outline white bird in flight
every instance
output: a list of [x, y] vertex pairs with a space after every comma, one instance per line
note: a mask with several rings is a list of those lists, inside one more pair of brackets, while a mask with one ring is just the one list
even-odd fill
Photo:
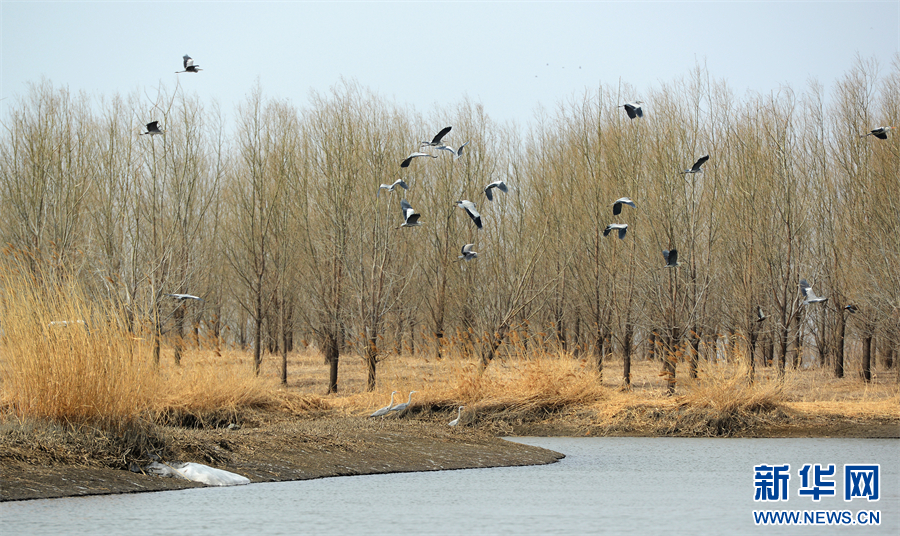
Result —
[[439, 150], [444, 150], [449, 152], [454, 155], [455, 159], [460, 158], [463, 152], [463, 149], [469, 144], [469, 140], [461, 145], [458, 149], [454, 149], [451, 147], [443, 144], [436, 147]]
[[616, 230], [618, 231], [618, 235], [619, 239], [624, 239], [626, 232], [627, 232], [628, 224], [609, 224], [602, 233], [604, 237], [608, 236], [611, 231]]
[[204, 300], [197, 296], [188, 294], [170, 293], [166, 294], [166, 295], [174, 298], [181, 301], [189, 299], [203, 302]]
[[437, 158], [437, 156], [426, 153], [417, 152], [411, 154], [405, 159], [401, 163], [400, 167], [405, 168], [409, 167], [410, 163], [414, 158], [421, 157], [426, 157]]
[[422, 141], [419, 147], [426, 146], [430, 146], [435, 147], [441, 145], [441, 139], [453, 128], [450, 126], [448, 126], [439, 131], [430, 142], [428, 141]]
[[394, 395], [398, 393], [396, 390], [391, 393], [391, 399], [389, 404], [385, 407], [381, 408], [370, 414], [370, 417], [374, 417], [383, 416], [387, 414], [392, 409], [394, 399]]
[[504, 193], [508, 192], [508, 187], [503, 181], [498, 179], [493, 182], [489, 184], [484, 188], [484, 192], [488, 200], [491, 201], [493, 200], [493, 195], [491, 191], [492, 189], [496, 188]]
[[473, 251], [474, 244], [465, 244], [461, 250], [461, 255], [458, 256], [458, 259], [463, 259], [467, 261], [478, 257], [478, 252]]
[[627, 205], [636, 208], [636, 204], [628, 197], [622, 197], [614, 202], [613, 207], [613, 215], [619, 215], [622, 210], [622, 205]]
[[143, 135], [152, 135], [163, 134], [164, 132], [159, 129], [158, 125], [158, 121], [153, 121], [147, 124], [146, 123], [147, 132], [140, 133]]
[[622, 105], [629, 117], [629, 118], [633, 119], [636, 117], [643, 117], [641, 106], [642, 102], [641, 100], [630, 102]]
[[452, 427], [457, 425], [459, 422], [461, 417], [461, 413], [462, 409], [466, 406], [460, 406], [458, 409], [458, 414], [457, 418], [449, 422], [448, 425]]
[[691, 174], [695, 173], [702, 172], [701, 166], [709, 159], [709, 154], [701, 157], [695, 162], [691, 168], [684, 171], [685, 174]]
[[462, 200], [460, 201], [456, 201], [457, 206], [464, 209], [469, 216], [473, 221], [478, 229], [482, 229], [482, 225], [481, 216], [476, 209], [476, 204], [468, 200]]
[[389, 185], [384, 183], [380, 184], [379, 188], [377, 192], [377, 196], [379, 195], [381, 190], [384, 189], [389, 192], [393, 193], [396, 187], [400, 187], [406, 190], [409, 189], [408, 185], [401, 179], [397, 179], [395, 182]]
[[184, 71], [177, 71], [176, 74], [183, 73], [195, 73], [203, 70], [199, 68], [199, 65], [195, 65], [193, 59], [188, 55], [184, 55], [183, 57]]
[[829, 299], [826, 297], [821, 297], [817, 296], [813, 293], [812, 288], [809, 284], [806, 279], [801, 279], [799, 285], [801, 289], [802, 295], [806, 298], [803, 303], [805, 305], [815, 303], [819, 303], [827, 301]]
[[404, 222], [397, 228], [404, 227], [412, 227], [422, 225], [419, 221], [420, 215], [414, 210], [406, 199], [402, 199], [400, 205], [404, 220]]

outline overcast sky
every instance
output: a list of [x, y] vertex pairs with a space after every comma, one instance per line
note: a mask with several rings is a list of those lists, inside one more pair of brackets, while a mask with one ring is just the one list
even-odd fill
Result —
[[[2, 38], [0, 119], [15, 95], [25, 95], [28, 83], [48, 79], [56, 86], [97, 95], [140, 93], [154, 96], [160, 84], [172, 91], [178, 79], [186, 91], [217, 101], [229, 116], [258, 80], [265, 96], [289, 99], [298, 106], [306, 105], [310, 90], [326, 92], [343, 77], [425, 114], [466, 97], [482, 104], [494, 121], [530, 122], [539, 103], [547, 109], [588, 88], [625, 82], [641, 93], [689, 75], [694, 65], [705, 64], [711, 77], [726, 80], [739, 98], [749, 90], [765, 93], [786, 84], [801, 92], [813, 77], [828, 88], [852, 67], [855, 57], [876, 58], [885, 74], [900, 51], [900, 0], [876, 2], [302, 2], [0, 2]], [[189, 54], [203, 70], [200, 74], [180, 74], [183, 54]]]

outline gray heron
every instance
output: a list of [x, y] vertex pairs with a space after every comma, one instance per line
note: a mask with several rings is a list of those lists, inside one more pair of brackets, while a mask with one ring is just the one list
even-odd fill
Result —
[[678, 256], [677, 249], [674, 248], [670, 250], [663, 250], [662, 253], [666, 261], [665, 267], [668, 268], [676, 267], [680, 265], [677, 261]]
[[618, 231], [618, 239], [624, 239], [628, 228], [628, 224], [610, 224], [604, 229], [603, 234], [604, 237], [608, 236], [611, 231], [616, 230]]
[[384, 189], [393, 194], [395, 187], [400, 187], [406, 190], [409, 189], [408, 185], [401, 179], [397, 179], [395, 182], [389, 185], [384, 183], [380, 184], [379, 188], [376, 195], [378, 196], [383, 188]]
[[433, 155], [426, 153], [416, 152], [411, 154], [402, 161], [400, 165], [401, 168], [405, 168], [409, 167], [410, 163], [411, 163], [412, 159], [419, 157], [426, 157], [437, 158], [437, 155]]
[[387, 414], [388, 414], [392, 407], [393, 407], [394, 395], [398, 393], [398, 391], [393, 391], [391, 394], [391, 399], [389, 405], [385, 407], [379, 409], [372, 413], [369, 417], [377, 417], [381, 416], [382, 417]]
[[400, 205], [404, 220], [404, 222], [397, 228], [404, 227], [412, 227], [422, 225], [419, 221], [420, 215], [414, 210], [406, 199], [402, 199]]
[[167, 293], [166, 295], [176, 299], [180, 301], [189, 300], [187, 299], [203, 302], [204, 300], [197, 296], [188, 294], [172, 293]]
[[829, 299], [826, 297], [821, 297], [817, 296], [813, 293], [811, 285], [807, 281], [806, 279], [801, 279], [799, 284], [802, 294], [806, 298], [803, 303], [805, 305], [816, 303], [821, 303], [826, 301]]
[[643, 116], [641, 107], [642, 101], [638, 100], [621, 105], [625, 110], [630, 119], [634, 119], [636, 117], [641, 117]]
[[884, 127], [879, 127], [872, 130], [866, 134], [860, 135], [860, 137], [866, 137], [871, 135], [877, 138], [882, 139], [887, 139], [887, 132], [892, 129], [897, 128], [892, 126], [882, 126]]
[[453, 128], [450, 126], [448, 126], [439, 131], [430, 142], [428, 141], [422, 141], [419, 147], [428, 146], [436, 147], [442, 145], [441, 142], [442, 138]]
[[482, 225], [481, 216], [476, 209], [476, 204], [468, 200], [462, 200], [460, 201], [456, 201], [457, 206], [464, 209], [469, 216], [473, 221], [478, 229], [482, 229]]
[[489, 184], [484, 188], [484, 192], [488, 200], [491, 201], [493, 200], [493, 195], [491, 190], [495, 188], [502, 192], [507, 193], [508, 191], [508, 187], [503, 181], [498, 179]]
[[478, 257], [478, 252], [474, 251], [473, 252], [474, 244], [465, 244], [461, 250], [461, 255], [458, 256], [458, 259], [463, 259], [467, 261]]
[[691, 174], [695, 173], [702, 172], [701, 166], [710, 158], [708, 154], [701, 157], [695, 162], [691, 168], [684, 171], [683, 173], [687, 174]]
[[143, 135], [154, 135], [163, 134], [165, 131], [160, 130], [158, 125], [158, 121], [152, 121], [146, 125], [147, 132], [140, 133]]
[[757, 308], [757, 322], [761, 322], [764, 321], [767, 317], [764, 313], [761, 307], [762, 306], [757, 305], [756, 310]]
[[199, 65], [195, 65], [193, 59], [189, 55], [185, 54], [183, 57], [184, 71], [177, 71], [176, 74], [183, 73], [195, 73], [203, 70], [199, 68]]
[[469, 145], [469, 140], [461, 145], [458, 149], [454, 149], [451, 147], [443, 144], [436, 147], [438, 150], [442, 150], [447, 151], [454, 155], [455, 159], [460, 158], [463, 152], [464, 147]]
[[399, 413], [407, 409], [411, 402], [411, 398], [412, 394], [418, 391], [411, 391], [407, 402], [399, 404], [389, 409], [389, 411], [394, 411]]
[[628, 197], [622, 197], [618, 199], [613, 203], [613, 214], [618, 215], [621, 213], [623, 205], [627, 205], [633, 207], [631, 208], [636, 208], [636, 204]]
[[466, 406], [460, 406], [458, 409], [458, 414], [457, 418], [449, 422], [448, 425], [449, 426], [453, 427], [458, 425], [461, 417], [461, 413], [462, 409]]

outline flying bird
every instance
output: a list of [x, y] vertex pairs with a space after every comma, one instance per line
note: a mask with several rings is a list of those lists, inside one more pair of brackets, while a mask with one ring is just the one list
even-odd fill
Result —
[[203, 70], [199, 68], [199, 65], [195, 65], [193, 59], [188, 55], [184, 55], [183, 57], [184, 71], [177, 71], [176, 74], [181, 73], [189, 72], [190, 73], [195, 73]]
[[866, 137], [872, 135], [880, 139], [887, 139], [887, 132], [892, 129], [897, 128], [892, 126], [882, 126], [884, 127], [879, 127], [872, 130], [866, 134], [860, 135], [860, 137]]
[[395, 182], [389, 185], [384, 183], [380, 184], [379, 188], [376, 195], [378, 196], [383, 188], [389, 192], [393, 193], [396, 187], [398, 186], [406, 190], [410, 189], [409, 188], [406, 182], [401, 179], [397, 179]]
[[164, 132], [159, 129], [158, 125], [158, 121], [153, 121], [147, 124], [146, 123], [147, 132], [140, 133], [143, 135], [152, 135], [163, 134]]
[[848, 304], [843, 308], [852, 314], [854, 314], [858, 312], [858, 307], [854, 305], [850, 304]]
[[411, 391], [407, 402], [399, 404], [389, 409], [389, 411], [394, 411], [399, 413], [407, 409], [411, 402], [411, 397], [413, 393], [418, 391]]
[[448, 423], [448, 426], [454, 427], [455, 425], [456, 427], [459, 422], [461, 417], [461, 413], [462, 409], [466, 406], [460, 406], [458, 409], [458, 414], [457, 418], [453, 420]]
[[478, 229], [482, 229], [482, 225], [481, 216], [476, 209], [476, 204], [468, 200], [462, 200], [460, 201], [456, 201], [457, 206], [464, 209], [469, 216], [473, 221]]
[[197, 296], [188, 294], [168, 293], [166, 295], [174, 298], [181, 301], [188, 300], [188, 299], [195, 300], [203, 302], [204, 300]]
[[420, 215], [414, 210], [406, 199], [402, 199], [400, 205], [404, 220], [404, 222], [397, 228], [404, 227], [409, 227], [422, 225], [419, 221]]
[[463, 259], [467, 261], [478, 257], [478, 252], [473, 251], [474, 244], [467, 244], [462, 247], [460, 256], [458, 256], [458, 259]]
[[767, 317], [764, 313], [761, 307], [762, 306], [757, 305], [757, 322], [761, 322], [764, 321]]
[[678, 255], [677, 250], [673, 248], [672, 250], [663, 250], [662, 253], [666, 261], [665, 268], [675, 267], [679, 266], [680, 263], [677, 262]]
[[813, 293], [812, 288], [809, 284], [806, 279], [801, 279], [799, 285], [801, 289], [803, 295], [806, 299], [803, 303], [804, 305], [808, 304], [824, 302], [829, 299], [826, 297], [818, 297]]
[[428, 141], [422, 141], [420, 146], [430, 146], [435, 147], [441, 145], [441, 139], [453, 128], [450, 126], [448, 126], [439, 131], [430, 142]]
[[613, 214], [618, 215], [621, 213], [623, 205], [627, 205], [636, 208], [636, 204], [628, 197], [622, 197], [615, 201], [613, 205]]
[[603, 235], [604, 237], [608, 236], [611, 231], [616, 230], [618, 231], [618, 235], [619, 239], [624, 239], [628, 226], [628, 224], [610, 224], [603, 230]]
[[437, 158], [437, 156], [426, 153], [415, 152], [411, 154], [405, 159], [401, 162], [400, 167], [405, 168], [409, 167], [410, 163], [414, 158], [421, 157], [426, 157]]
[[454, 155], [455, 159], [458, 159], [462, 155], [464, 147], [468, 145], [470, 141], [468, 141], [463, 144], [457, 149], [453, 149], [452, 147], [445, 145], [441, 145], [437, 146], [437, 150], [444, 150], [449, 152]]
[[642, 102], [641, 100], [630, 102], [622, 105], [630, 119], [634, 119], [636, 117], [643, 117], [641, 106]]
[[492, 189], [496, 188], [504, 193], [508, 192], [508, 187], [503, 181], [498, 179], [488, 185], [484, 188], [484, 192], [488, 200], [491, 201], [493, 200], [493, 195], [491, 191]]
[[709, 159], [709, 154], [701, 157], [695, 162], [691, 168], [684, 171], [685, 174], [691, 174], [695, 173], [702, 172], [701, 166]]
[[372, 413], [369, 417], [377, 417], [381, 416], [382, 417], [388, 413], [391, 409], [393, 405], [394, 395], [398, 393], [398, 391], [393, 391], [391, 394], [391, 399], [389, 405], [385, 407], [379, 409]]

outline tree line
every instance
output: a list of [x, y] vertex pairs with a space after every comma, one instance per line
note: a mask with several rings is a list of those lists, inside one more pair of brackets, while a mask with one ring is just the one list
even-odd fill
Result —
[[[378, 362], [398, 353], [461, 354], [477, 357], [484, 367], [499, 355], [563, 352], [592, 360], [601, 372], [610, 355], [623, 357], [622, 382], [629, 385], [631, 358], [646, 354], [662, 361], [672, 392], [678, 366], [694, 377], [702, 358], [724, 343], [740, 349], [751, 378], [757, 366], [774, 366], [779, 373], [800, 365], [803, 349], [843, 377], [848, 339], [861, 343], [863, 376], [869, 381], [876, 348], [892, 367], [900, 339], [900, 129], [881, 139], [863, 135], [879, 125], [900, 125], [900, 56], [884, 71], [872, 60], [858, 59], [828, 94], [815, 80], [801, 93], [786, 87], [770, 93], [739, 96], [702, 68], [642, 93], [643, 117], [630, 119], [620, 105], [637, 97], [633, 87], [601, 85], [538, 113], [527, 126], [495, 123], [481, 105], [466, 99], [424, 115], [344, 79], [326, 92], [313, 92], [302, 109], [253, 87], [230, 121], [218, 106], [183, 91], [90, 97], [41, 81], [8, 106], [0, 148], [0, 236], [8, 269], [12, 262], [37, 277], [64, 273], [119, 312], [124, 328], [151, 334], [154, 360], [168, 338], [179, 361], [186, 343], [219, 350], [222, 344], [252, 349], [256, 374], [265, 353], [281, 356], [281, 381], [287, 383], [287, 354], [298, 344], [320, 348], [329, 367], [329, 391], [337, 391], [340, 356], [359, 356], [367, 364], [369, 389], [374, 389]], [[443, 141], [455, 147], [469, 141], [461, 157], [427, 147], [437, 158], [417, 158], [405, 169], [399, 163], [445, 125], [453, 128]], [[403, 229], [400, 201], [405, 198], [421, 215], [422, 226]], [[805, 305], [798, 283], [805, 278], [828, 302]], [[479, 231], [455, 202], [475, 201], [484, 223]], [[482, 188], [500, 178], [510, 189], [488, 201]], [[636, 203], [614, 217], [611, 203], [624, 195]], [[680, 266], [666, 269], [662, 250], [677, 249]], [[603, 232], [611, 222], [629, 225], [624, 239]], [[458, 259], [462, 246], [471, 242], [479, 255], [469, 262]], [[711, 155], [700, 174], [683, 171], [704, 154]], [[158, 121], [162, 135], [141, 135], [148, 122]], [[171, 299], [171, 292], [199, 295], [203, 302]], [[376, 192], [401, 178], [410, 188]]]

